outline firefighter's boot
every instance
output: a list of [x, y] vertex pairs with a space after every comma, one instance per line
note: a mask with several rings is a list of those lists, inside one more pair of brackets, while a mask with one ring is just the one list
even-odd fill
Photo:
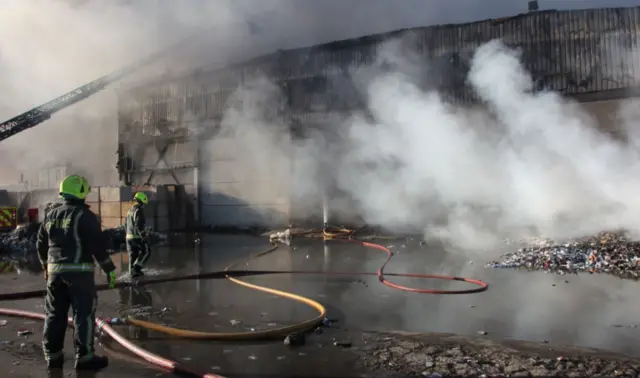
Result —
[[108, 357], [104, 356], [93, 356], [89, 358], [81, 358], [76, 361], [75, 368], [77, 370], [87, 370], [96, 371], [101, 370], [107, 367], [109, 363]]
[[134, 265], [133, 267], [132, 276], [137, 278], [145, 276], [144, 275], [144, 274], [141, 267], [137, 265]]
[[64, 364], [64, 357], [56, 357], [58, 358], [51, 359], [47, 361], [47, 367], [49, 370], [56, 369], [62, 369]]

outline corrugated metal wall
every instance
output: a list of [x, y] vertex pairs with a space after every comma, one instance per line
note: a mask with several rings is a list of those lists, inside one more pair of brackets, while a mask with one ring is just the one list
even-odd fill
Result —
[[181, 136], [188, 133], [187, 126], [197, 119], [218, 120], [224, 112], [228, 97], [238, 85], [259, 75], [265, 75], [282, 84], [292, 109], [310, 113], [343, 108], [348, 109], [358, 105], [357, 96], [347, 96], [345, 92], [355, 92], [352, 87], [344, 84], [351, 68], [371, 63], [384, 42], [400, 37], [407, 39], [404, 43], [424, 57], [425, 65], [435, 67], [440, 71], [437, 87], [454, 95], [457, 101], [471, 101], [472, 95], [464, 90], [464, 81], [473, 53], [479, 45], [500, 37], [508, 44], [522, 49], [524, 65], [531, 71], [539, 86], [569, 94], [585, 93], [627, 88], [634, 85], [634, 78], [640, 77], [640, 60], [627, 59], [628, 49], [638, 46], [640, 38], [640, 7], [562, 11], [536, 12], [517, 16], [465, 24], [436, 26], [412, 29], [275, 53], [224, 69], [210, 72], [199, 72], [191, 76], [151, 84], [123, 92], [120, 123], [130, 129], [136, 126], [137, 132], [150, 136]]
[[[631, 8], [597, 9], [555, 12], [557, 11], [532, 13], [498, 20], [490, 20], [466, 25], [425, 28], [419, 32], [429, 58], [442, 61], [449, 69], [446, 75], [442, 75], [444, 81], [453, 81], [441, 88], [448, 91], [460, 90], [475, 49], [482, 44], [499, 37], [509, 45], [520, 48], [523, 54], [522, 59], [525, 66], [532, 74], [540, 89], [545, 88], [569, 95], [628, 88], [634, 85], [634, 78], [640, 77], [639, 60], [629, 58], [629, 50], [638, 46], [640, 31], [640, 7]], [[468, 91], [457, 93], [457, 100], [468, 101], [473, 97]]]

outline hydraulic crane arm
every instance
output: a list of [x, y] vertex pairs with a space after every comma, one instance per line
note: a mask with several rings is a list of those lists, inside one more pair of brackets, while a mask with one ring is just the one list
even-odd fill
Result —
[[0, 141], [4, 140], [14, 135], [37, 125], [49, 119], [54, 113], [72, 105], [98, 92], [113, 83], [134, 72], [140, 68], [161, 58], [162, 56], [167, 55], [176, 48], [183, 45], [186, 40], [190, 40], [194, 37], [190, 37], [149, 56], [135, 63], [129, 65], [80, 87], [40, 106], [32, 109], [0, 124]]

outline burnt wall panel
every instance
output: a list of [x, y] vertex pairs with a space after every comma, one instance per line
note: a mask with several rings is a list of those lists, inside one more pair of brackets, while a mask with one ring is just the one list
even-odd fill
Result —
[[523, 63], [530, 72], [538, 90], [549, 89], [568, 95], [580, 95], [626, 89], [635, 85], [634, 78], [640, 77], [639, 59], [630, 59], [628, 50], [637, 47], [640, 33], [640, 7], [624, 8], [534, 12], [517, 16], [458, 25], [445, 25], [412, 29], [278, 52], [222, 69], [195, 72], [190, 76], [155, 82], [121, 91], [120, 110], [120, 143], [135, 145], [146, 138], [183, 138], [203, 131], [202, 124], [219, 122], [226, 110], [229, 97], [240, 84], [264, 75], [286, 89], [289, 105], [285, 112], [292, 112], [295, 118], [312, 117], [332, 111], [347, 113], [362, 107], [362, 102], [355, 87], [345, 85], [353, 68], [372, 63], [386, 41], [397, 40], [403, 46], [415, 50], [424, 61], [424, 68], [431, 82], [424, 85], [440, 91], [447, 100], [456, 103], [473, 103], [476, 99], [466, 80], [475, 50], [484, 43], [497, 38], [521, 50]]
[[469, 69], [474, 50], [484, 43], [499, 37], [508, 45], [521, 49], [523, 62], [538, 84], [538, 89], [548, 89], [572, 95], [629, 88], [635, 85], [634, 77], [639, 75], [637, 61], [629, 57], [630, 49], [637, 47], [640, 33], [640, 8], [605, 9], [534, 13], [497, 20], [490, 20], [464, 25], [435, 27], [422, 29], [422, 39], [432, 63], [440, 67], [450, 66], [442, 73], [438, 86], [440, 90], [466, 102], [474, 97], [469, 88], [465, 88], [463, 80]]

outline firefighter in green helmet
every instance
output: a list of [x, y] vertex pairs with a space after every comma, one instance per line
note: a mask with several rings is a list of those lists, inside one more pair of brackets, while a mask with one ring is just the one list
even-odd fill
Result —
[[146, 222], [144, 212], [144, 206], [149, 203], [148, 196], [142, 192], [137, 192], [134, 196], [134, 204], [129, 210], [126, 219], [126, 245], [129, 256], [129, 269], [132, 279], [143, 275], [142, 269], [150, 255], [149, 246], [146, 237]]
[[48, 368], [61, 368], [64, 361], [63, 349], [69, 309], [72, 308], [74, 323], [74, 341], [76, 357], [75, 367], [79, 370], [100, 370], [108, 365], [108, 359], [94, 354], [95, 313], [97, 302], [97, 294], [94, 277], [94, 258], [106, 274], [110, 287], [115, 287], [116, 280], [115, 267], [106, 250], [100, 222], [85, 203], [85, 199], [90, 190], [87, 180], [83, 176], [72, 175], [63, 179], [60, 184], [59, 194], [64, 199], [64, 203], [48, 212], [37, 234], [36, 247], [40, 261], [43, 265], [45, 277], [47, 284], [45, 302], [45, 320], [43, 340], [43, 349]]

